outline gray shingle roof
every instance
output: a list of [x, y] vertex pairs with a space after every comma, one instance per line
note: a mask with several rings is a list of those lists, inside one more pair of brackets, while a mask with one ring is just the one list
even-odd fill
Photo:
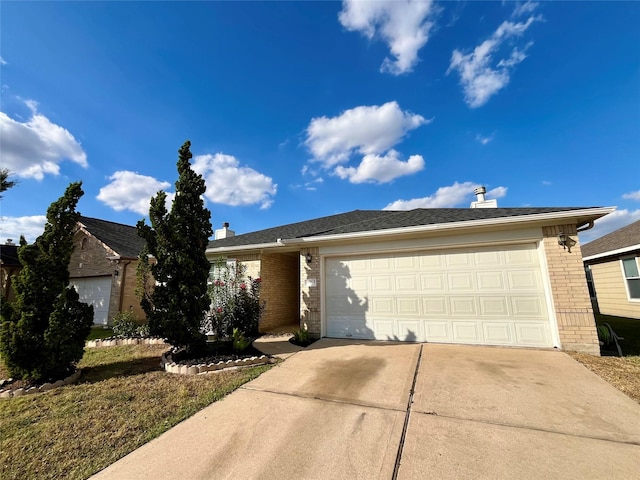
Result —
[[93, 218], [81, 216], [79, 221], [90, 233], [112, 249], [122, 257], [131, 258], [136, 258], [144, 246], [144, 240], [138, 236], [136, 227]]
[[353, 233], [425, 225], [431, 225], [466, 221], [491, 219], [585, 209], [590, 207], [541, 207], [537, 208], [489, 208], [485, 209], [455, 208], [416, 209], [405, 211], [359, 210], [267, 229], [209, 242], [209, 248], [245, 246], [275, 242], [279, 239], [289, 239], [325, 235]]
[[640, 244], [640, 220], [601, 237], [586, 244], [582, 245], [581, 249], [583, 257], [588, 257]]

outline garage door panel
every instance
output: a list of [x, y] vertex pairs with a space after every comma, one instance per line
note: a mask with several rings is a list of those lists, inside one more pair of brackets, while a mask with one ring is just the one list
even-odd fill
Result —
[[531, 318], [531, 317], [538, 318], [544, 318], [547, 316], [546, 309], [540, 297], [532, 295], [530, 296], [516, 296], [511, 297], [512, 315], [516, 320], [518, 317]]
[[450, 322], [446, 321], [433, 321], [429, 320], [423, 322], [423, 326], [425, 334], [425, 341], [430, 342], [452, 342], [451, 328]]
[[421, 303], [419, 298], [415, 297], [397, 297], [396, 302], [398, 315], [421, 315], [421, 310], [420, 305]]
[[476, 272], [477, 286], [478, 290], [482, 291], [491, 290], [504, 291], [506, 288], [505, 276], [503, 272], [497, 271], [490, 271], [484, 272]]
[[542, 288], [542, 280], [541, 275], [537, 272], [529, 270], [516, 270], [507, 272], [508, 284], [510, 290], [536, 290]]
[[537, 252], [524, 246], [514, 246], [504, 252], [506, 264], [514, 266], [519, 265], [535, 266], [538, 265], [538, 261]]
[[494, 267], [497, 265], [505, 264], [503, 263], [505, 262], [503, 253], [499, 251], [485, 251], [474, 253], [474, 259], [475, 265], [480, 266], [485, 266]]
[[446, 264], [449, 267], [471, 267], [472, 263], [472, 255], [466, 252], [460, 252], [458, 253], [452, 253], [445, 256]]
[[448, 307], [448, 302], [447, 297], [443, 296], [430, 296], [422, 298], [423, 312], [426, 317], [432, 316], [438, 317], [442, 317], [447, 316], [449, 312]]
[[509, 302], [507, 296], [480, 296], [479, 298], [480, 312], [481, 316], [485, 317], [489, 316], [510, 316]]
[[459, 273], [452, 273], [447, 276], [449, 290], [453, 292], [460, 291], [473, 291], [475, 288], [475, 284], [473, 280], [473, 272], [461, 272]]
[[325, 271], [336, 273], [333, 281], [328, 273], [325, 301], [326, 335], [339, 337], [393, 339], [417, 341], [530, 346], [552, 346], [553, 339], [543, 274], [536, 243], [524, 245], [508, 245], [439, 251], [408, 252], [327, 259]]
[[392, 275], [377, 275], [371, 277], [371, 289], [372, 293], [380, 292], [387, 293], [394, 291], [394, 283]]
[[498, 344], [508, 345], [513, 344], [513, 329], [511, 323], [507, 322], [483, 322], [482, 324], [485, 343]]
[[371, 314], [375, 316], [378, 315], [389, 315], [397, 313], [395, 307], [396, 303], [395, 298], [390, 296], [388, 297], [375, 297], [371, 298], [370, 304]]
[[471, 343], [475, 344], [482, 343], [479, 326], [477, 322], [465, 321], [455, 321], [455, 320], [451, 322], [452, 324], [452, 332], [453, 336], [452, 340], [457, 343]]
[[540, 323], [515, 323], [514, 328], [516, 335], [516, 342], [521, 345], [536, 346], [544, 345], [549, 343], [549, 339], [550, 333], [548, 324], [538, 322]]
[[397, 339], [401, 341], [406, 341], [411, 342], [424, 340], [424, 335], [422, 331], [422, 325], [420, 320], [401, 320], [397, 322], [398, 326], [398, 332]]
[[449, 299], [449, 311], [450, 315], [455, 316], [477, 316], [476, 302], [476, 298], [473, 296], [450, 296]]
[[369, 339], [375, 339], [375, 337], [372, 329], [368, 327], [364, 318], [360, 316], [353, 317], [353, 316], [341, 315], [336, 317], [338, 321], [330, 323], [326, 334], [331, 337], [344, 338]]
[[418, 279], [415, 275], [395, 275], [395, 281], [396, 291], [400, 293], [419, 293], [420, 291]]
[[431, 293], [442, 292], [446, 291], [446, 275], [442, 273], [443, 274], [433, 273], [427, 274], [421, 274], [420, 279], [422, 292], [427, 292]]
[[379, 319], [374, 322], [373, 327], [375, 339], [380, 340], [399, 340], [397, 329], [398, 326], [396, 321], [393, 319]]

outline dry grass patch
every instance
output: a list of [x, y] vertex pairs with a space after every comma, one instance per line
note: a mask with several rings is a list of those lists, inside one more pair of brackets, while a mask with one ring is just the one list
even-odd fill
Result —
[[270, 367], [264, 366], [197, 376], [172, 375], [159, 370], [159, 357], [167, 346], [124, 346], [87, 350], [80, 366], [84, 373], [78, 384], [57, 389], [44, 394], [0, 400], [0, 476], [3, 480], [18, 479], [85, 479], [212, 403], [259, 375]]
[[640, 404], [640, 356], [614, 357], [606, 356], [600, 357], [584, 354], [572, 352], [568, 352], [571, 356], [592, 371]]

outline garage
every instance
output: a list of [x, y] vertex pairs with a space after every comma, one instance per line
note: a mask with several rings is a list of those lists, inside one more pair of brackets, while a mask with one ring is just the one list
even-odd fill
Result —
[[75, 278], [70, 280], [71, 285], [73, 285], [79, 295], [81, 302], [92, 305], [94, 309], [94, 324], [101, 325], [107, 325], [112, 281], [110, 276], [97, 277]]
[[555, 344], [545, 281], [537, 243], [439, 250], [433, 250], [357, 255], [352, 254], [324, 258], [324, 287], [325, 335], [329, 337], [469, 344], [551, 347]]

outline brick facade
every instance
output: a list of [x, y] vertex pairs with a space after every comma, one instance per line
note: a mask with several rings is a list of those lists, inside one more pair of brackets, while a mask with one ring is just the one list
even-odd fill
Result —
[[[299, 263], [300, 273], [300, 282], [299, 286], [300, 292], [300, 324], [302, 328], [306, 328], [312, 338], [321, 338], [321, 290], [320, 263], [319, 248], [305, 248], [300, 251]], [[312, 257], [311, 262], [307, 263], [306, 255], [310, 253]]]
[[[577, 240], [576, 225], [556, 225], [558, 226], [543, 227], [544, 245], [554, 307], [561, 342], [563, 350], [572, 350], [599, 355], [599, 344], [593, 312], [585, 277], [580, 246]], [[570, 249], [564, 249], [558, 242], [559, 233], [569, 234], [574, 243]]]
[[298, 259], [297, 255], [277, 254], [264, 254], [250, 254], [238, 255], [234, 258], [246, 267], [246, 277], [261, 278], [260, 299], [266, 305], [259, 326], [259, 332], [268, 332], [283, 327], [299, 324]]

